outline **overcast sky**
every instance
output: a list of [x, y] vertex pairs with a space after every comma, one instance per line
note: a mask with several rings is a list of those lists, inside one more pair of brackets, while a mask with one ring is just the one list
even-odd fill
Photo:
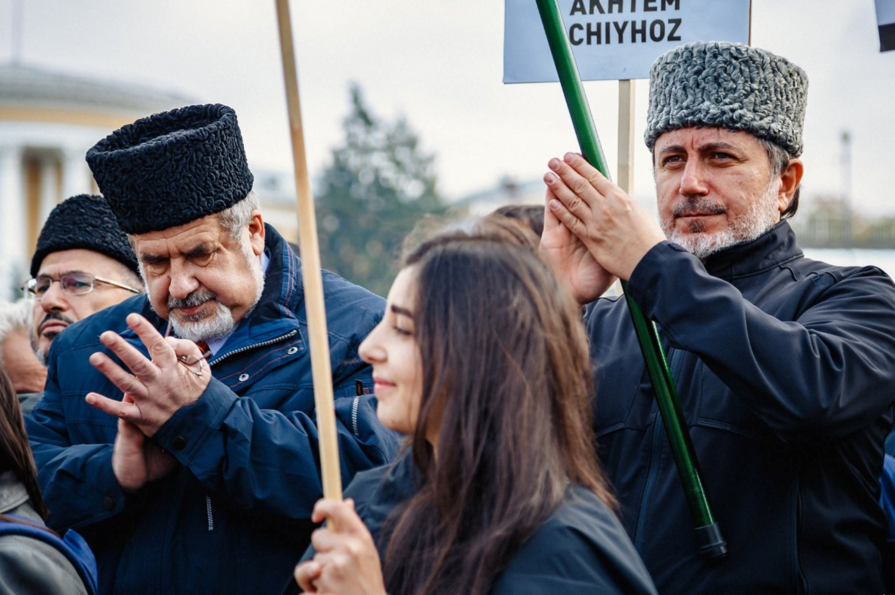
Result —
[[[318, 173], [341, 138], [341, 122], [348, 109], [348, 82], [359, 82], [375, 112], [391, 117], [403, 112], [420, 135], [425, 149], [436, 153], [441, 190], [452, 198], [493, 186], [503, 174], [526, 180], [540, 178], [549, 158], [577, 148], [559, 84], [502, 85], [503, 0], [292, 0], [291, 7], [295, 31], [303, 113], [311, 172]], [[201, 102], [221, 102], [237, 109], [250, 161], [262, 167], [287, 170], [292, 167], [273, 0], [21, 0], [24, 5], [22, 53], [25, 62], [71, 73], [141, 83], [190, 96]], [[841, 191], [840, 132], [850, 130], [853, 140], [853, 193], [856, 206], [866, 212], [895, 214], [895, 115], [895, 52], [880, 54], [873, 0], [753, 0], [753, 43], [788, 58], [805, 69], [811, 80], [805, 133], [806, 195]], [[616, 157], [617, 82], [592, 82], [585, 86], [609, 162], [614, 170]], [[645, 200], [652, 198], [649, 153], [638, 141], [635, 194]], [[0, 0], [0, 62], [12, 55], [12, 0]], [[648, 90], [647, 81], [638, 81], [637, 139], [642, 138]]]

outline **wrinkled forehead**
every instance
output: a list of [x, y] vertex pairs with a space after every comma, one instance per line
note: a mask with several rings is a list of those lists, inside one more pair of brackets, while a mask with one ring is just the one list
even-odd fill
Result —
[[149, 256], [156, 257], [169, 258], [192, 252], [203, 246], [210, 247], [220, 244], [223, 234], [218, 215], [207, 216], [186, 224], [160, 231], [146, 233], [132, 236], [133, 245], [138, 258], [143, 259]]
[[675, 129], [663, 133], [657, 138], [654, 149], [656, 153], [670, 146], [677, 146], [694, 149], [717, 144], [727, 144], [731, 146], [744, 149], [753, 148], [761, 148], [761, 144], [758, 138], [749, 132], [738, 130], [731, 130], [718, 127], [701, 126]]

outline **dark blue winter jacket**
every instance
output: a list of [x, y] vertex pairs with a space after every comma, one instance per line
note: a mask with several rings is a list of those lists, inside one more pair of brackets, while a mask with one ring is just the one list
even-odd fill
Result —
[[[261, 300], [210, 362], [214, 378], [196, 404], [180, 409], [152, 439], [180, 462], [175, 472], [131, 495], [122, 492], [110, 465], [117, 420], [86, 404], [84, 397], [90, 390], [119, 399], [122, 393], [87, 362], [93, 351], [108, 352], [97, 339], [103, 330], [113, 329], [145, 354], [144, 346], [124, 322], [128, 312], [140, 312], [163, 333], [166, 323], [153, 313], [145, 296], [137, 296], [71, 326], [52, 343], [45, 396], [27, 421], [43, 494], [50, 512], [48, 524], [55, 529], [77, 528], [97, 555], [101, 594], [276, 594], [309, 542], [311, 509], [322, 494], [307, 329], [299, 260], [273, 227], [266, 227], [266, 251], [270, 259]], [[378, 423], [371, 388], [370, 368], [358, 358], [358, 344], [383, 316], [384, 300], [328, 272], [323, 275], [343, 478], [347, 482], [357, 471], [388, 462], [395, 446], [394, 436]]]
[[[500, 574], [488, 595], [656, 595], [656, 590], [646, 570], [619, 521], [610, 509], [586, 488], [572, 485], [568, 488], [565, 501], [510, 559], [506, 568]], [[416, 493], [416, 474], [411, 455], [403, 455], [392, 465], [359, 473], [345, 493], [345, 497], [354, 499], [357, 512], [373, 536], [382, 558], [388, 545], [382, 528], [389, 515]], [[286, 595], [301, 593], [292, 583], [285, 591]], [[303, 559], [310, 559], [315, 553], [310, 547]]]
[[886, 514], [888, 526], [886, 540], [883, 550], [884, 581], [886, 585], [886, 592], [895, 592], [895, 459], [886, 453], [883, 472], [881, 476], [881, 484], [882, 492], [880, 500], [880, 504]]
[[646, 316], [658, 324], [701, 469], [707, 495], [730, 549], [726, 559], [713, 563], [700, 558], [690, 514], [624, 300], [602, 299], [588, 309], [587, 321], [597, 373], [595, 427], [606, 472], [618, 493], [623, 521], [662, 595], [738, 593], [836, 595], [847, 593], [883, 593], [880, 550], [885, 538], [885, 518], [879, 504], [884, 439], [892, 425], [895, 394], [895, 288], [887, 276], [875, 267], [837, 267], [804, 258], [789, 224], [781, 223], [758, 239], [711, 256], [704, 263], [668, 241], [655, 246], [636, 267], [629, 281], [629, 291]]

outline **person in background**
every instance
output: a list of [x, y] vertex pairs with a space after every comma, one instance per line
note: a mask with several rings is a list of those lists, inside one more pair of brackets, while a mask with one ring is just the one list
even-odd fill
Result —
[[10, 303], [0, 303], [0, 362], [10, 379], [17, 395], [24, 414], [28, 414], [33, 406], [41, 397], [46, 380], [47, 369], [38, 359], [31, 347], [32, 311], [32, 302], [26, 298]]
[[360, 355], [371, 364], [382, 424], [409, 437], [405, 455], [391, 466], [360, 473], [345, 493], [347, 501], [320, 500], [315, 509], [314, 521], [327, 520], [339, 529], [318, 529], [312, 537], [313, 549], [296, 571], [296, 579], [305, 592], [338, 595], [431, 595], [656, 594], [650, 578], [615, 515], [616, 503], [593, 452], [590, 361], [584, 331], [575, 302], [558, 286], [548, 266], [538, 256], [533, 236], [521, 239], [516, 223], [489, 220], [472, 232], [448, 232], [432, 237], [410, 252], [389, 293], [385, 318], [361, 345]]
[[517, 205], [513, 204], [500, 207], [491, 213], [489, 216], [506, 217], [517, 221], [531, 229], [539, 240], [543, 232], [544, 226], [544, 209], [543, 205]]
[[23, 411], [27, 415], [41, 398], [46, 380], [46, 360], [52, 341], [68, 326], [104, 308], [118, 303], [142, 291], [136, 259], [127, 239], [102, 197], [91, 195], [72, 196], [53, 208], [40, 233], [31, 264], [31, 278], [23, 284], [22, 289], [30, 300], [4, 307], [0, 313], [0, 347], [3, 352], [3, 361], [19, 395]]
[[[681, 46], [659, 57], [651, 69], [646, 143], [653, 155], [659, 221], [574, 152], [548, 162], [546, 222], [541, 246], [581, 305], [593, 301], [586, 320], [596, 372], [595, 426], [607, 475], [618, 492], [624, 524], [662, 595], [737, 593], [834, 595], [884, 592], [880, 549], [886, 538], [885, 517], [879, 504], [884, 438], [892, 427], [895, 389], [895, 285], [877, 267], [838, 267], [805, 258], [787, 219], [795, 214], [804, 167], [800, 159], [808, 81], [803, 69], [765, 50], [723, 42], [700, 42]], [[597, 298], [616, 277], [628, 281], [628, 294], [659, 329], [709, 501], [729, 550], [723, 559], [702, 556], [698, 538], [625, 300]]]
[[142, 287], [137, 260], [125, 234], [121, 229], [104, 198], [96, 195], [79, 195], [68, 198], [52, 210], [40, 233], [30, 269], [32, 277], [23, 286], [27, 296], [33, 298], [33, 327], [31, 337], [32, 347], [39, 360], [46, 365], [50, 347], [54, 339], [67, 327], [101, 310], [142, 292]]
[[45, 527], [44, 521], [48, 513], [38, 487], [36, 470], [25, 431], [22, 413], [18, 404], [15, 391], [6, 372], [0, 368], [0, 595], [94, 595], [96, 591], [96, 571], [95, 560], [83, 540], [73, 531], [68, 531], [63, 539]]

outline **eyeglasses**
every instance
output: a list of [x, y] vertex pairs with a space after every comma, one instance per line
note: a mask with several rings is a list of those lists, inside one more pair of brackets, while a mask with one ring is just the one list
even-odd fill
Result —
[[97, 277], [89, 273], [77, 271], [65, 274], [57, 280], [47, 275], [40, 275], [25, 282], [20, 288], [31, 298], [42, 299], [53, 283], [58, 281], [63, 291], [68, 294], [75, 295], [84, 295], [93, 291], [96, 282], [105, 284], [138, 294], [140, 290], [109, 280]]

